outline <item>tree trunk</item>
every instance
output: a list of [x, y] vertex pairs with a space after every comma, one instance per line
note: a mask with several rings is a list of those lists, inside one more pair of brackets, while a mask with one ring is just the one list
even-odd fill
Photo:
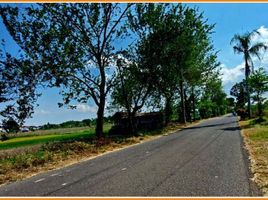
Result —
[[136, 131], [134, 126], [133, 119], [135, 117], [135, 113], [132, 113], [129, 109], [128, 112], [128, 124], [129, 122], [128, 127], [129, 131], [131, 135], [135, 134], [135, 130]]
[[246, 85], [247, 101], [248, 105], [247, 103], [247, 107], [248, 117], [251, 118], [251, 109], [250, 94], [248, 80], [248, 79], [250, 72], [249, 66], [246, 58], [245, 67], [245, 71]]
[[128, 94], [125, 88], [124, 78], [123, 77], [122, 73], [122, 69], [120, 65], [118, 65], [120, 79], [122, 86], [122, 90], [125, 104], [126, 110], [127, 108], [128, 120], [128, 128], [129, 134], [133, 135], [134, 134], [136, 130], [134, 126], [133, 119], [134, 118], [136, 113], [132, 113], [131, 110], [131, 106], [128, 100]]
[[191, 90], [192, 94], [192, 102], [193, 116], [193, 120], [194, 122], [196, 118], [195, 107], [195, 99], [194, 90], [194, 86], [192, 86], [192, 92]]
[[103, 137], [103, 126], [104, 112], [104, 108], [105, 104], [103, 102], [102, 105], [99, 105], [97, 113], [96, 128], [96, 136], [99, 138]]
[[165, 110], [165, 126], [167, 126], [170, 121], [171, 116], [172, 112], [171, 105], [171, 98], [166, 97]]
[[181, 110], [182, 114], [181, 118], [182, 116], [181, 121], [182, 123], [186, 124], [186, 119], [185, 104], [184, 91], [184, 87], [183, 72], [181, 68], [181, 73], [180, 88], [181, 104]]
[[259, 94], [257, 95], [258, 107], [258, 116], [261, 117], [262, 115], [262, 104], [261, 99]]
[[97, 114], [96, 134], [96, 136], [99, 138], [104, 136], [103, 131], [104, 112], [106, 96], [105, 91], [105, 87], [106, 79], [104, 67], [102, 61], [100, 57], [98, 61], [98, 62], [100, 70], [101, 83], [99, 87], [99, 102]]

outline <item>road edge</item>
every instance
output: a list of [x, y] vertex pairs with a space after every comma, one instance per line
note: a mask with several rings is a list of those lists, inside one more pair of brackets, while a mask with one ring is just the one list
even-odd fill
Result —
[[254, 197], [254, 196], [261, 197], [264, 195], [260, 188], [258, 186], [253, 180], [254, 175], [251, 170], [251, 166], [250, 155], [248, 149], [246, 148], [246, 144], [245, 139], [242, 133], [243, 133], [243, 128], [242, 130], [239, 124], [239, 120], [237, 116], [236, 121], [237, 125], [239, 129], [240, 135], [240, 142], [243, 159], [246, 166], [246, 174], [248, 178], [249, 182], [249, 196]]

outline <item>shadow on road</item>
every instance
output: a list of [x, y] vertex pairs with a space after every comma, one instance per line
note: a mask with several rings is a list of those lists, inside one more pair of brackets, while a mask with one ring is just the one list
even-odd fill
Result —
[[222, 123], [207, 125], [201, 126], [197, 126], [185, 128], [186, 130], [189, 129], [196, 129], [205, 128], [212, 127], [221, 126], [229, 124], [233, 124], [235, 122], [229, 122], [227, 123]]
[[235, 127], [230, 127], [224, 128], [221, 130], [228, 131], [236, 131], [241, 129], [237, 126]]

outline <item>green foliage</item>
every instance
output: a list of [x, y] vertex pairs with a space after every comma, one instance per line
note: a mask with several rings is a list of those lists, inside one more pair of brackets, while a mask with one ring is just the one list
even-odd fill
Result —
[[235, 108], [237, 109], [244, 108], [245, 104], [247, 100], [246, 84], [244, 80], [242, 82], [238, 83], [237, 83], [233, 86], [232, 87], [230, 91], [230, 95], [234, 96], [235, 98], [236, 96], [236, 101]]
[[4, 130], [9, 133], [15, 133], [19, 131], [20, 130], [20, 126], [19, 125], [14, 119], [10, 118], [7, 120], [3, 120], [2, 125]]
[[[96, 124], [96, 119], [85, 119], [81, 121], [72, 121], [74, 120], [64, 122], [59, 124], [54, 124], [48, 123], [40, 127], [42, 128], [39, 129], [44, 130], [54, 129], [67, 128], [82, 127], [91, 126], [89, 127], [97, 125]], [[111, 121], [111, 117], [104, 117], [104, 123], [110, 123]]]
[[261, 68], [258, 70], [253, 72], [250, 76], [248, 81], [249, 83], [250, 89], [251, 89], [254, 96], [253, 97], [254, 100], [257, 101], [258, 105], [258, 116], [261, 116], [263, 112], [262, 102], [266, 99], [263, 96], [264, 93], [268, 91], [268, 76], [266, 72], [263, 68]]
[[[197, 98], [198, 91], [196, 86], [201, 86], [209, 75], [218, 65], [215, 53], [209, 37], [213, 29], [214, 25], [208, 25], [201, 12], [201, 15], [198, 10], [177, 4], [172, 5], [166, 4], [138, 4], [135, 8], [135, 14], [130, 15], [130, 23], [133, 31], [138, 34], [140, 39], [137, 44], [137, 49], [136, 53], [138, 56], [139, 68], [141, 68], [143, 73], [147, 73], [152, 86], [152, 92], [149, 98], [151, 103], [156, 107], [160, 104], [160, 108], [165, 112], [165, 121], [168, 123], [174, 111], [172, 110], [173, 104], [178, 96], [180, 97], [180, 110], [182, 121], [186, 121], [185, 117], [190, 115], [195, 109], [195, 102]], [[189, 88], [193, 88], [190, 93], [188, 99], [187, 97]]]
[[[211, 79], [210, 74], [215, 74], [219, 65], [217, 61], [217, 54], [214, 49], [210, 36], [213, 31], [214, 25], [210, 25], [198, 9], [178, 4], [118, 4], [114, 3], [104, 4], [84, 4], [39, 4], [35, 6], [25, 6], [23, 11], [14, 6], [5, 5], [0, 8], [0, 14], [10, 34], [24, 52], [23, 58], [28, 64], [23, 66], [28, 70], [32, 69], [38, 75], [30, 79], [40, 81], [46, 86], [62, 88], [63, 102], [58, 105], [71, 104], [73, 100], [84, 103], [88, 103], [89, 99], [93, 99], [98, 108], [96, 124], [96, 133], [99, 137], [103, 134], [104, 112], [107, 96], [112, 90], [112, 102], [117, 108], [126, 110], [130, 118], [145, 107], [164, 111], [166, 122], [170, 121], [175, 112], [178, 112], [178, 119], [185, 123], [195, 117], [198, 100], [202, 99], [200, 106], [204, 112], [212, 112], [209, 116], [224, 113], [226, 103], [219, 85], [214, 95], [212, 90], [205, 90]], [[126, 37], [134, 41], [127, 49], [123, 46], [116, 45]], [[81, 126], [79, 122], [69, 122], [58, 127]], [[28, 105], [24, 103], [32, 101], [28, 99], [22, 99], [17, 104]], [[30, 113], [31, 107], [21, 106], [22, 109]], [[52, 127], [56, 129], [57, 125], [50, 125], [46, 128]], [[21, 115], [25, 118], [31, 115]], [[21, 113], [17, 110], [12, 113]]]
[[8, 140], [8, 136], [7, 138], [6, 134], [1, 134], [0, 136], [0, 140], [3, 141], [4, 141]]
[[5, 48], [4, 43], [0, 50], [0, 104], [3, 104], [2, 109], [0, 111], [0, 115], [6, 119], [11, 118], [15, 120], [21, 125], [24, 123], [25, 119], [29, 118], [33, 113], [34, 106], [37, 99], [39, 95], [35, 90], [38, 84], [39, 79], [36, 77], [39, 77], [38, 73], [36, 73], [36, 69], [29, 64], [27, 59], [20, 53], [21, 57], [15, 58], [5, 51], [3, 51]]
[[206, 83], [203, 94], [200, 100], [199, 104], [200, 114], [202, 118], [206, 118], [214, 116], [222, 115], [226, 113], [227, 105], [226, 95], [223, 90], [222, 87], [222, 83], [218, 76], [217, 72], [216, 74], [212, 75], [211, 76]]
[[109, 72], [110, 65], [113, 61], [113, 57], [116, 53], [116, 42], [126, 35], [125, 23], [127, 12], [130, 8], [132, 4], [96, 4], [95, 3], [89, 4], [85, 3], [81, 4], [39, 4], [35, 6], [26, 6], [23, 11], [13, 6], [0, 7], [0, 13], [4, 23], [12, 37], [23, 50], [29, 60], [30, 64], [39, 68], [39, 73], [43, 74], [43, 81], [45, 81], [51, 86], [62, 87], [63, 100], [64, 104], [69, 104], [72, 99], [86, 104], [91, 97], [98, 107], [97, 116], [96, 134], [100, 137], [103, 133], [103, 119], [106, 97], [111, 88], [114, 75], [112, 71]]

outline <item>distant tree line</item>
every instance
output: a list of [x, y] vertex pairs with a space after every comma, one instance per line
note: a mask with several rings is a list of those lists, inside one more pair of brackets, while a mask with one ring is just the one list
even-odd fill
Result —
[[[55, 124], [49, 123], [45, 124], [40, 127], [41, 130], [55, 129], [60, 128], [69, 128], [80, 127], [84, 127], [88, 126], [88, 127], [97, 125], [96, 124], [96, 119], [85, 119], [81, 121], [76, 121], [72, 120], [64, 122], [59, 124]], [[104, 123], [111, 123], [111, 117], [104, 117]]]
[[[62, 92], [63, 101], [59, 106], [68, 105], [73, 108], [71, 104], [75, 102], [87, 103], [92, 99], [97, 106], [96, 133], [97, 137], [103, 137], [104, 112], [108, 105], [115, 110], [128, 112], [129, 131], [134, 134], [136, 132], [134, 119], [137, 112], [146, 111], [160, 111], [164, 113], [165, 125], [174, 120], [184, 123], [200, 117], [205, 118], [226, 113], [228, 105], [222, 86], [216, 52], [211, 41], [214, 25], [209, 24], [201, 12], [197, 8], [193, 8], [180, 4], [135, 4], [131, 3], [125, 4], [112, 3], [108, 4], [90, 4], [81, 3], [77, 4], [44, 4], [26, 5], [22, 8], [6, 5], [0, 7], [0, 14], [5, 25], [11, 36], [21, 49], [20, 58], [14, 57], [6, 51], [1, 52], [1, 62], [1, 102], [7, 102], [11, 105], [0, 115], [18, 119], [22, 122], [32, 114], [34, 104], [39, 94], [35, 91], [39, 87], [60, 87]], [[11, 90], [15, 96], [9, 95]]]

